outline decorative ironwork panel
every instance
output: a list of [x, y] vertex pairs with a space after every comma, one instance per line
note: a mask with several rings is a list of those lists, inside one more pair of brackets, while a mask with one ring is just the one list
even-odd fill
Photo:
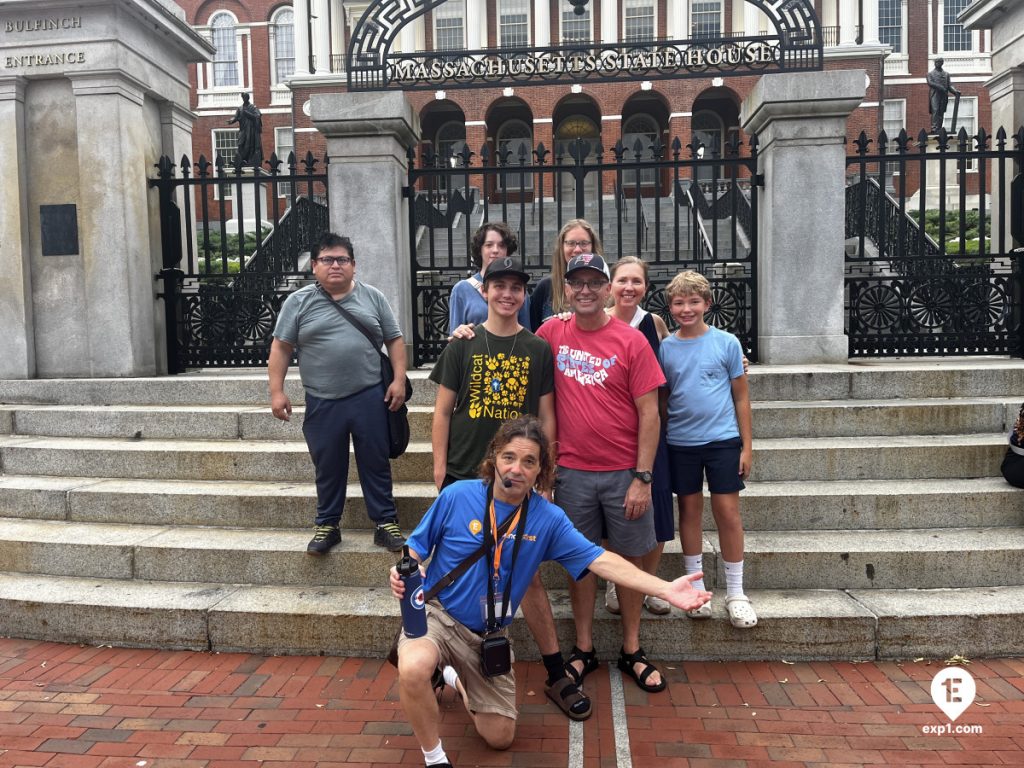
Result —
[[274, 155], [258, 169], [225, 166], [220, 157], [214, 166], [203, 155], [195, 165], [185, 156], [177, 167], [165, 156], [157, 166], [159, 176], [148, 183], [159, 190], [163, 256], [162, 289], [158, 296], [165, 300], [169, 372], [177, 373], [196, 367], [264, 366], [267, 362], [273, 331], [281, 305], [288, 294], [311, 279], [308, 253], [321, 234], [329, 229], [326, 166], [310, 154], [298, 162], [292, 153], [282, 174], [283, 162]]
[[882, 132], [875, 143], [862, 132], [855, 144], [858, 153], [847, 158], [848, 180], [846, 191], [846, 315], [851, 357], [982, 355], [1021, 355], [1020, 253], [1013, 249], [1004, 212], [1009, 210], [1010, 180], [1024, 157], [1024, 130], [1018, 132], [1008, 147], [1005, 131], [997, 132], [994, 144], [983, 129], [973, 138], [962, 129], [955, 136], [944, 131], [933, 137], [921, 130], [915, 142], [904, 130], [892, 141]]
[[738, 336], [749, 359], [757, 360], [755, 311], [758, 189], [756, 136], [746, 146], [734, 140], [718, 152], [693, 141], [684, 146], [677, 138], [668, 147], [659, 142], [627, 148], [620, 141], [609, 151], [578, 138], [554, 154], [542, 144], [515, 154], [484, 147], [478, 155], [467, 148], [453, 158], [438, 158], [428, 146], [421, 155], [409, 150], [410, 244], [414, 316], [412, 333], [414, 364], [434, 362], [448, 341], [449, 297], [453, 284], [475, 272], [469, 252], [472, 234], [483, 222], [505, 221], [518, 233], [519, 251], [532, 278], [530, 288], [550, 271], [550, 259], [561, 227], [570, 219], [585, 218], [600, 236], [609, 263], [627, 255], [639, 256], [649, 264], [650, 287], [644, 306], [673, 325], [663, 288], [682, 269], [701, 271], [712, 283], [714, 299], [707, 321]]
[[348, 52], [348, 89], [358, 91], [541, 85], [559, 81], [626, 81], [757, 74], [762, 72], [823, 70], [823, 43], [821, 27], [811, 0], [746, 0], [767, 15], [775, 33], [757, 36], [620, 43], [570, 43], [557, 46], [391, 53], [392, 47], [403, 27], [447, 0], [372, 0], [353, 31]]

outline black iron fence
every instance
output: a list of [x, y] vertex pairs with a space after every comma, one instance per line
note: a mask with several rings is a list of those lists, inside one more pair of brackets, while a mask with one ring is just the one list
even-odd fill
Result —
[[314, 242], [328, 226], [326, 157], [320, 162], [310, 153], [299, 162], [292, 152], [285, 164], [274, 155], [259, 168], [226, 166], [220, 157], [214, 166], [203, 155], [195, 165], [185, 156], [177, 166], [166, 156], [157, 165], [159, 175], [148, 183], [159, 190], [163, 268], [157, 276], [163, 286], [158, 296], [164, 299], [169, 373], [178, 373], [193, 367], [265, 366], [276, 318], [285, 296], [310, 278], [308, 255]]
[[484, 222], [505, 221], [518, 233], [522, 258], [535, 281], [547, 273], [559, 230], [568, 219], [586, 218], [600, 235], [609, 262], [630, 254], [644, 258], [649, 263], [651, 286], [644, 305], [672, 325], [663, 288], [680, 271], [693, 268], [705, 274], [713, 285], [714, 301], [707, 320], [739, 337], [750, 360], [757, 360], [755, 316], [758, 188], [756, 136], [745, 145], [735, 138], [720, 151], [694, 140], [685, 145], [676, 137], [668, 147], [659, 141], [627, 147], [620, 141], [610, 151], [583, 139], [558, 144], [555, 152], [540, 144], [531, 150], [524, 142], [511, 149], [484, 147], [476, 154], [465, 148], [454, 156], [439, 156], [428, 144], [418, 152], [410, 149], [408, 184], [414, 315], [413, 350], [415, 365], [435, 360], [448, 340], [448, 298], [453, 284], [474, 272], [469, 252], [472, 233]]
[[1011, 181], [1024, 159], [1024, 128], [1009, 140], [1001, 128], [993, 140], [983, 129], [971, 137], [962, 129], [955, 136], [944, 131], [933, 137], [922, 130], [915, 141], [903, 130], [894, 140], [881, 133], [875, 143], [862, 132], [855, 144], [857, 153], [847, 158], [846, 223], [846, 312], [851, 357], [1021, 354], [1021, 298], [1020, 261], [1010, 239]]

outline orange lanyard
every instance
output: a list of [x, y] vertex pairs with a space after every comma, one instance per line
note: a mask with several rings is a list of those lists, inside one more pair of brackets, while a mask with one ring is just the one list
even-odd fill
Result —
[[[495, 548], [493, 562], [493, 579], [496, 584], [500, 581], [500, 567], [501, 557], [505, 536], [501, 536], [501, 541], [497, 541], [498, 531], [496, 519], [494, 502], [492, 498], [489, 509], [490, 520], [492, 531], [492, 536], [495, 540]], [[518, 526], [522, 508], [522, 503], [514, 511], [515, 516], [507, 530], [512, 533]]]

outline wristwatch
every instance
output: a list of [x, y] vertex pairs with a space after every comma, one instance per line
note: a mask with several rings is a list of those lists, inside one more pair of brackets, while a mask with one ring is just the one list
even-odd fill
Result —
[[632, 468], [630, 471], [633, 477], [637, 479], [646, 484], [651, 484], [653, 480], [653, 474], [649, 471], [638, 471]]

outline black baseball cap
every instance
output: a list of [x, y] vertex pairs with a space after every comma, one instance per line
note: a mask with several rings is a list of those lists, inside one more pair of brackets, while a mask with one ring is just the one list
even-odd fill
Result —
[[514, 256], [507, 256], [502, 258], [496, 259], [488, 264], [484, 271], [482, 278], [484, 283], [491, 279], [506, 275], [514, 275], [520, 278], [524, 283], [528, 283], [530, 279], [530, 275], [525, 270], [522, 261], [518, 258]]
[[566, 268], [565, 277], [567, 277], [574, 272], [586, 269], [591, 269], [601, 273], [610, 281], [610, 271], [605, 261], [600, 255], [585, 253], [576, 256], [569, 261]]

